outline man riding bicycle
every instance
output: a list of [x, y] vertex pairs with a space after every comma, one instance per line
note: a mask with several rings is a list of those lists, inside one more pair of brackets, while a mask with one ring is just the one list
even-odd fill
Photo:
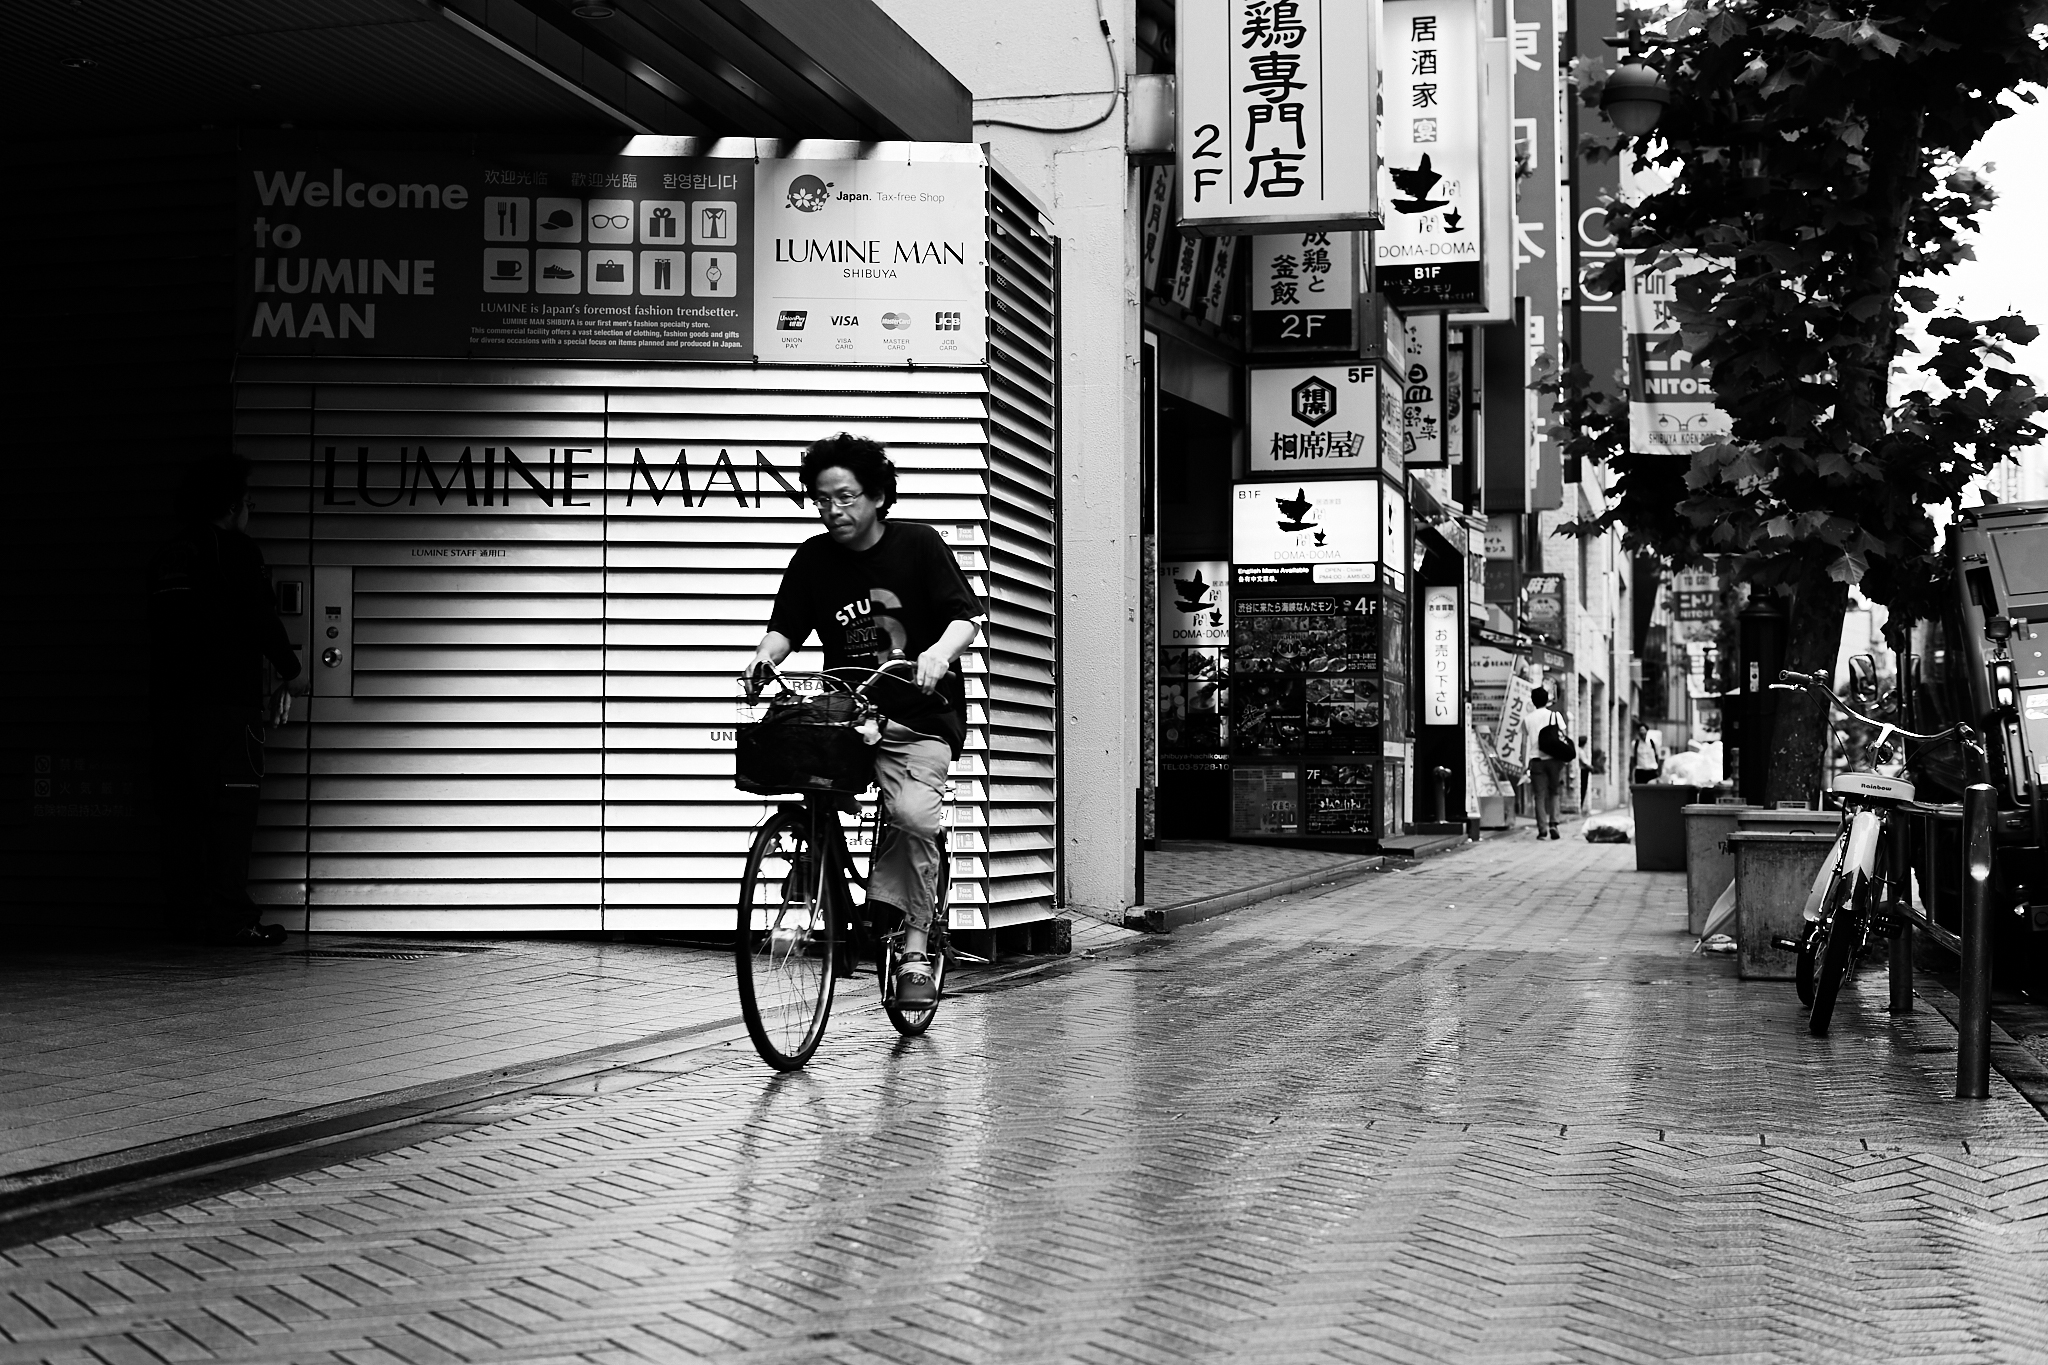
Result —
[[914, 678], [878, 680], [871, 694], [885, 720], [874, 754], [876, 780], [890, 816], [890, 836], [874, 853], [867, 890], [871, 916], [879, 925], [888, 923], [885, 907], [900, 912], [905, 927], [895, 989], [899, 1004], [922, 1007], [937, 999], [927, 949], [941, 866], [939, 845], [948, 768], [965, 740], [964, 686], [957, 659], [973, 643], [985, 612], [946, 544], [931, 526], [887, 520], [897, 495], [897, 472], [880, 443], [843, 432], [810, 445], [802, 458], [800, 480], [827, 528], [798, 547], [785, 571], [766, 632], [744, 674], [750, 690], [759, 690], [770, 670], [817, 632], [828, 668], [873, 669], [898, 656], [914, 663]]

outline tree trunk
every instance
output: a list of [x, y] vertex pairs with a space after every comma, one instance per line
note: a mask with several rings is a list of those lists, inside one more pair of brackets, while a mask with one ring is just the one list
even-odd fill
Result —
[[[1765, 788], [1766, 805], [1781, 801], [1816, 801], [1832, 735], [1826, 700], [1810, 693], [1778, 692], [1771, 737], [1771, 756]], [[1839, 651], [1848, 600], [1848, 584], [1828, 578], [1824, 569], [1814, 569], [1799, 586], [1789, 613], [1783, 668], [1802, 673], [1820, 672], [1832, 678]]]
[[[1873, 239], [1866, 263], [1864, 289], [1885, 302], [1883, 308], [1852, 334], [1837, 363], [1836, 414], [1855, 448], [1876, 449], [1887, 429], [1889, 375], [1898, 346], [1894, 311], [1911, 198], [1917, 191], [1924, 111], [1910, 107], [1889, 107], [1873, 114], [1866, 149], [1871, 169], [1865, 196]], [[1827, 701], [1810, 693], [1777, 693], [1765, 801], [1816, 801], [1833, 734]], [[1784, 668], [1833, 678], [1848, 601], [1848, 584], [1830, 578], [1824, 566], [1810, 563], [1796, 588], [1788, 619]]]

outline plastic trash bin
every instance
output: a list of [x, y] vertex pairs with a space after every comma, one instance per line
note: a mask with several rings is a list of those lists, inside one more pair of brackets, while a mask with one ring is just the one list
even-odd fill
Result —
[[1688, 914], [1688, 932], [1695, 937], [1701, 934], [1713, 905], [1735, 876], [1735, 855], [1727, 840], [1738, 829], [1738, 817], [1748, 806], [1690, 803], [1682, 808], [1686, 854]]
[[1696, 803], [1698, 789], [1690, 784], [1631, 784], [1631, 797], [1634, 815], [1636, 866], [1638, 871], [1684, 871], [1686, 867], [1686, 846], [1683, 807]]
[[1828, 833], [1738, 831], [1727, 837], [1735, 852], [1737, 903], [1738, 976], [1748, 979], [1792, 979], [1797, 965], [1794, 953], [1774, 947], [1774, 937], [1799, 938], [1806, 895], [1836, 840]]

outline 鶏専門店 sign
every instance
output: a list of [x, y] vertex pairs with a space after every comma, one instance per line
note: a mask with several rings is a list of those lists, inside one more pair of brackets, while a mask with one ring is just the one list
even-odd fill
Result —
[[1239, 233], [1264, 225], [1356, 230], [1376, 223], [1374, 6], [1361, 0], [1180, 0], [1176, 10], [1177, 165], [1181, 228], [1192, 233]]
[[978, 149], [935, 146], [926, 160], [784, 161], [734, 157], [486, 153], [440, 155], [368, 143], [339, 147], [284, 137], [251, 142], [240, 165], [238, 346], [253, 354], [512, 357], [809, 363], [976, 365], [986, 360], [985, 171]]
[[1482, 306], [1485, 300], [1482, 235], [1479, 37], [1474, 0], [1384, 0], [1381, 153], [1386, 223], [1374, 239], [1375, 284], [1393, 306], [1404, 311], [1449, 311]]

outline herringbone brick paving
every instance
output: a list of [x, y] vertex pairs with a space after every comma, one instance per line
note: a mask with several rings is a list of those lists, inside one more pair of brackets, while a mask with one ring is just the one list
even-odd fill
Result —
[[1709, 1361], [2048, 1360], [2048, 1125], [2001, 1081], [1989, 1103], [1951, 1101], [1954, 1034], [1933, 1011], [1887, 1017], [1880, 976], [1848, 991], [1832, 1039], [1807, 1038], [1788, 984], [1737, 982], [1727, 961], [1685, 956], [1681, 878], [1633, 873], [1627, 847], [1507, 841], [1339, 890], [1260, 906], [1063, 975], [951, 1000], [928, 1039], [899, 1045], [862, 987], [845, 1002], [810, 1070], [776, 1079], [738, 1050], [613, 1093], [507, 1101], [483, 1127], [0, 1254], [0, 1365], [18, 1361], [627, 1362], [740, 1357], [770, 1361]]

